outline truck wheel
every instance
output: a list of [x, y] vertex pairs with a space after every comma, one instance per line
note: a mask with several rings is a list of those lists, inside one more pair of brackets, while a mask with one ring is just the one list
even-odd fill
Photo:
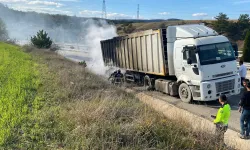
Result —
[[182, 101], [186, 103], [190, 103], [192, 100], [192, 94], [190, 89], [186, 83], [182, 83], [179, 87], [179, 91], [178, 89], [179, 95]]
[[147, 90], [152, 90], [153, 89], [152, 82], [149, 76], [147, 74], [144, 78], [144, 86], [146, 89]]

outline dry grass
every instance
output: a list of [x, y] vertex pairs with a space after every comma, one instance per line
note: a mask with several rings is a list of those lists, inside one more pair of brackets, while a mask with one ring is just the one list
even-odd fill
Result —
[[56, 149], [60, 148], [67, 149], [205, 149], [223, 149], [220, 142], [217, 141], [210, 135], [192, 132], [188, 127], [189, 125], [184, 122], [176, 122], [165, 119], [162, 115], [157, 113], [147, 106], [138, 101], [134, 96], [108, 84], [99, 76], [95, 75], [77, 64], [64, 59], [63, 57], [59, 56], [52, 52], [41, 50], [28, 51], [39, 65], [41, 76], [41, 84], [38, 92], [42, 102], [38, 104], [39, 111], [29, 116], [21, 126], [20, 130], [25, 134], [13, 136], [10, 140], [13, 141], [6, 144], [4, 148], [11, 149]]

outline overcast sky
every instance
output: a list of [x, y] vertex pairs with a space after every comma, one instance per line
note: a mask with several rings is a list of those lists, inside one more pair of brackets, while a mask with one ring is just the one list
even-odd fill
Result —
[[[140, 4], [140, 19], [162, 19], [175, 18], [192, 20], [196, 19], [211, 19], [215, 16], [222, 12], [227, 14], [230, 19], [238, 19], [239, 15], [245, 13], [250, 14], [250, 0], [106, 0], [106, 7], [107, 15], [108, 19], [127, 19], [136, 18], [137, 14], [137, 5]], [[33, 11], [45, 13], [73, 15], [85, 17], [102, 17], [102, 6], [103, 0], [0, 0], [0, 2], [5, 4], [9, 7], [17, 10], [26, 11]]]

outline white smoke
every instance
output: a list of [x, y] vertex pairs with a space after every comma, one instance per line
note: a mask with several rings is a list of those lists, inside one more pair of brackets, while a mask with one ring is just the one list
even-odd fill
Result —
[[53, 17], [47, 14], [27, 13], [23, 13], [12, 10], [0, 4], [0, 18], [6, 23], [7, 29], [9, 33], [9, 37], [16, 40], [18, 44], [22, 45], [30, 43], [30, 37], [36, 35], [37, 31], [41, 30], [45, 30], [51, 38], [54, 44], [58, 45], [61, 49], [57, 52], [67, 58], [77, 62], [86, 61], [88, 68], [92, 70], [96, 74], [104, 75], [108, 68], [104, 66], [101, 49], [100, 41], [112, 38], [117, 36], [116, 27], [113, 25], [108, 24], [105, 20], [99, 19], [91, 19], [74, 17], [58, 16]]
[[113, 37], [117, 36], [116, 29], [116, 27], [112, 25], [110, 25], [105, 21], [100, 21], [98, 25], [92, 20], [87, 20], [87, 21], [83, 23], [83, 27], [86, 26], [88, 26], [86, 32], [87, 32], [85, 37], [84, 40], [84, 45], [85, 43], [87, 47], [88, 45], [89, 55], [91, 58], [91, 60], [92, 61], [88, 62], [88, 68], [90, 69], [97, 74], [104, 75], [108, 69], [108, 67], [105, 67], [102, 56], [101, 46], [100, 41], [113, 38]]

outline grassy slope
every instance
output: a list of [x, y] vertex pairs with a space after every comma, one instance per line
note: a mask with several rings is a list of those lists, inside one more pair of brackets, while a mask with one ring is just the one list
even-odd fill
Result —
[[37, 76], [37, 72], [34, 67], [35, 67], [34, 63], [31, 61], [31, 57], [27, 54], [20, 51], [20, 48], [1, 43], [0, 44], [0, 89], [1, 87], [0, 94], [0, 112], [1, 116], [0, 123], [0, 144], [2, 144], [6, 138], [11, 135], [11, 131], [17, 124], [21, 122], [24, 118], [31, 108], [29, 104], [33, 102], [35, 98], [37, 85], [38, 83]]
[[[35, 102], [27, 101], [26, 105], [33, 103], [37, 107], [28, 113], [6, 140], [2, 147], [8, 149], [55, 149], [59, 148], [70, 149], [145, 149], [149, 148], [164, 149], [205, 149], [222, 149], [219, 144], [211, 136], [200, 133], [191, 132], [185, 122], [174, 122], [165, 119], [162, 115], [155, 112], [147, 106], [138, 101], [135, 97], [109, 85], [99, 77], [82, 68], [82, 67], [59, 56], [51, 52], [40, 50], [34, 50], [26, 54], [22, 54], [32, 56], [32, 60], [38, 64], [36, 68], [39, 72], [39, 88], [38, 86]], [[11, 47], [6, 45], [1, 44], [2, 47]]]

